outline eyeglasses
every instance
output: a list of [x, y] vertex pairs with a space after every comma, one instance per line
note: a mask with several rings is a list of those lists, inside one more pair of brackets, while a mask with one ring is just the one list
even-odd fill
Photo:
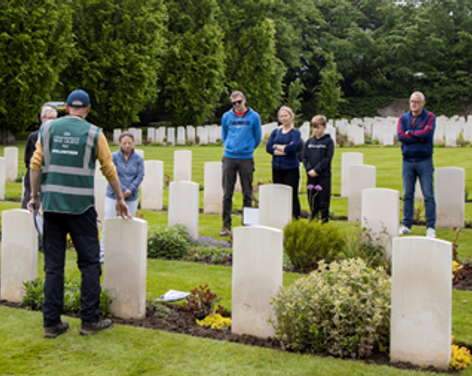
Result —
[[420, 101], [410, 100], [410, 103], [413, 104], [419, 104], [423, 102]]
[[238, 101], [231, 102], [232, 106], [234, 106], [242, 104], [243, 100], [236, 100]]

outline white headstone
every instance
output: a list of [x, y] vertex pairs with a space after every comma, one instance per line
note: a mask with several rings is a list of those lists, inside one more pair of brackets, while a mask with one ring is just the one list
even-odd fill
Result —
[[419, 178], [417, 178], [415, 186], [415, 197], [414, 195], [415, 201], [424, 201], [424, 197], [423, 196], [420, 182]]
[[209, 133], [208, 129], [204, 128], [202, 128], [200, 132], [200, 139], [199, 143], [202, 144], [208, 144], [209, 142]]
[[194, 143], [195, 143], [195, 127], [188, 125], [187, 128], [187, 138], [189, 142]]
[[172, 226], [179, 223], [185, 225], [190, 235], [195, 239], [198, 235], [199, 200], [199, 185], [196, 183], [188, 181], [172, 181], [169, 186], [168, 213], [168, 226]]
[[364, 130], [362, 127], [356, 126], [349, 126], [348, 129], [348, 140], [354, 144], [355, 145], [360, 145], [364, 144]]
[[136, 149], [135, 147], [134, 151], [144, 159], [144, 150], [140, 149]]
[[282, 286], [283, 250], [283, 231], [263, 226], [251, 226], [234, 228], [233, 264], [232, 271], [232, 332], [239, 334], [247, 334], [259, 337], [271, 337], [275, 335], [275, 330], [267, 321], [274, 318], [272, 306], [270, 304], [272, 299]]
[[444, 143], [444, 128], [443, 124], [437, 122], [434, 134], [434, 144], [437, 144]]
[[156, 129], [152, 127], [149, 127], [147, 131], [147, 141], [150, 142], [154, 142], [156, 138]]
[[352, 165], [359, 165], [363, 164], [363, 154], [359, 153], [342, 153], [341, 176], [341, 197], [349, 197], [349, 170]]
[[130, 219], [115, 218], [107, 220], [106, 226], [107, 234], [105, 241], [105, 250], [104, 273], [103, 287], [111, 291], [114, 299], [110, 305], [110, 309], [114, 316], [127, 319], [131, 318], [140, 319], [144, 319], [146, 315], [146, 282], [147, 260], [147, 222], [140, 219]]
[[4, 149], [4, 154], [6, 165], [6, 181], [9, 182], [13, 182], [16, 180], [18, 171], [18, 148], [14, 147], [7, 147], [5, 148]]
[[185, 128], [181, 126], [180, 125], [177, 129], [177, 145], [185, 145]]
[[464, 140], [467, 141], [472, 142], [472, 122], [467, 122], [464, 126]]
[[175, 145], [175, 128], [170, 127], [168, 128], [167, 129], [167, 144], [174, 145]]
[[136, 146], [142, 145], [142, 129], [136, 129], [135, 134], [135, 145], [138, 145]]
[[362, 228], [371, 229], [371, 234], [374, 240], [378, 240], [380, 244], [386, 247], [387, 256], [391, 258], [392, 243], [392, 239], [398, 235], [399, 219], [399, 191], [380, 188], [371, 188], [362, 190], [361, 217]]
[[269, 184], [259, 186], [259, 224], [262, 226], [267, 226], [283, 230], [285, 226], [292, 218], [292, 187], [280, 184]]
[[165, 131], [166, 131], [165, 127], [159, 127], [156, 131], [156, 140], [154, 140], [158, 143], [163, 143], [164, 141], [165, 135]]
[[174, 152], [174, 181], [191, 181], [192, 173], [192, 152], [188, 150], [179, 150]]
[[213, 125], [209, 127], [209, 143], [216, 143], [216, 141], [218, 138], [218, 127]]
[[2, 211], [2, 231], [1, 254], [1, 283], [0, 298], [13, 302], [20, 302], [25, 294], [23, 283], [37, 278], [38, 238], [31, 213], [27, 210], [16, 209]]
[[0, 200], [5, 200], [5, 191], [6, 173], [6, 162], [4, 157], [0, 157]]
[[162, 210], [163, 206], [163, 194], [164, 164], [162, 161], [150, 160], [144, 162], [145, 168], [145, 175], [141, 187], [141, 208], [145, 210]]
[[208, 162], [204, 164], [204, 214], [221, 214], [222, 212], [223, 189], [222, 188], [222, 162]]
[[450, 361], [451, 349], [452, 293], [451, 275], [452, 249], [451, 243], [436, 239], [421, 237], [394, 238], [393, 245], [392, 272], [391, 333], [390, 354], [392, 362], [407, 362], [421, 366], [432, 366], [442, 369], [448, 369]]
[[122, 131], [120, 130], [122, 129], [114, 129], [113, 134], [113, 143], [117, 145], [119, 144], [119, 136], [120, 136]]
[[301, 136], [304, 141], [307, 141], [310, 136], [310, 124], [309, 122], [305, 122], [300, 128]]
[[325, 134], [329, 134], [334, 143], [335, 146], [336, 144], [336, 128], [334, 127], [328, 126], [325, 131]]
[[457, 134], [456, 133], [456, 128], [453, 124], [449, 123], [445, 126], [445, 137], [446, 141], [445, 143], [447, 147], [456, 147]]
[[96, 209], [98, 217], [97, 218], [102, 224], [104, 219], [105, 201], [106, 191], [108, 183], [104, 177], [100, 175], [95, 177], [94, 184], [95, 209]]
[[361, 215], [362, 189], [375, 188], [376, 184], [376, 166], [360, 165], [352, 165], [349, 169], [349, 183], [348, 210], [348, 221], [353, 222], [357, 222], [361, 221]]
[[447, 167], [443, 168], [436, 168], [436, 175], [435, 192], [437, 217], [436, 226], [439, 227], [446, 227], [450, 228], [457, 227], [464, 227], [465, 217], [465, 172], [464, 168]]

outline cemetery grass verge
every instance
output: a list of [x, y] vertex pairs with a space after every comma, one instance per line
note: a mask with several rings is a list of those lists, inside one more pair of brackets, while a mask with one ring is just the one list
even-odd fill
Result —
[[[129, 375], [207, 375], [211, 374], [228, 375], [370, 375], [423, 375], [431, 372], [417, 372], [408, 365], [402, 365], [406, 370], [374, 364], [378, 359], [372, 358], [366, 362], [299, 354], [196, 337], [188, 336], [156, 330], [148, 330], [126, 325], [117, 325], [111, 330], [89, 337], [79, 336], [80, 320], [75, 318], [66, 318], [71, 326], [68, 332], [53, 340], [42, 339], [42, 318], [40, 312], [32, 312], [4, 307], [0, 307], [0, 340], [4, 346], [0, 356], [0, 375], [7, 375]], [[463, 374], [468, 375], [472, 374], [466, 369]]]

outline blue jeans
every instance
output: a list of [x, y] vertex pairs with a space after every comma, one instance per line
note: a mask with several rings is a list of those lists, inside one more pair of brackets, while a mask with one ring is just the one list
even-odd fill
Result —
[[417, 178], [419, 178], [422, 191], [424, 197], [426, 217], [427, 224], [427, 228], [435, 228], [436, 216], [436, 206], [433, 187], [433, 181], [434, 169], [432, 157], [425, 160], [412, 162], [403, 160], [402, 170], [404, 190], [403, 200], [404, 210], [404, 214], [403, 225], [411, 229], [413, 219], [415, 186]]

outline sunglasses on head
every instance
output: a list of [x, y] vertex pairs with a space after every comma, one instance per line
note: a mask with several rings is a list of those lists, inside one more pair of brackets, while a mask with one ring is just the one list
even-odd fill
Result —
[[231, 102], [232, 106], [234, 106], [242, 104], [243, 100], [236, 100], [238, 101]]

